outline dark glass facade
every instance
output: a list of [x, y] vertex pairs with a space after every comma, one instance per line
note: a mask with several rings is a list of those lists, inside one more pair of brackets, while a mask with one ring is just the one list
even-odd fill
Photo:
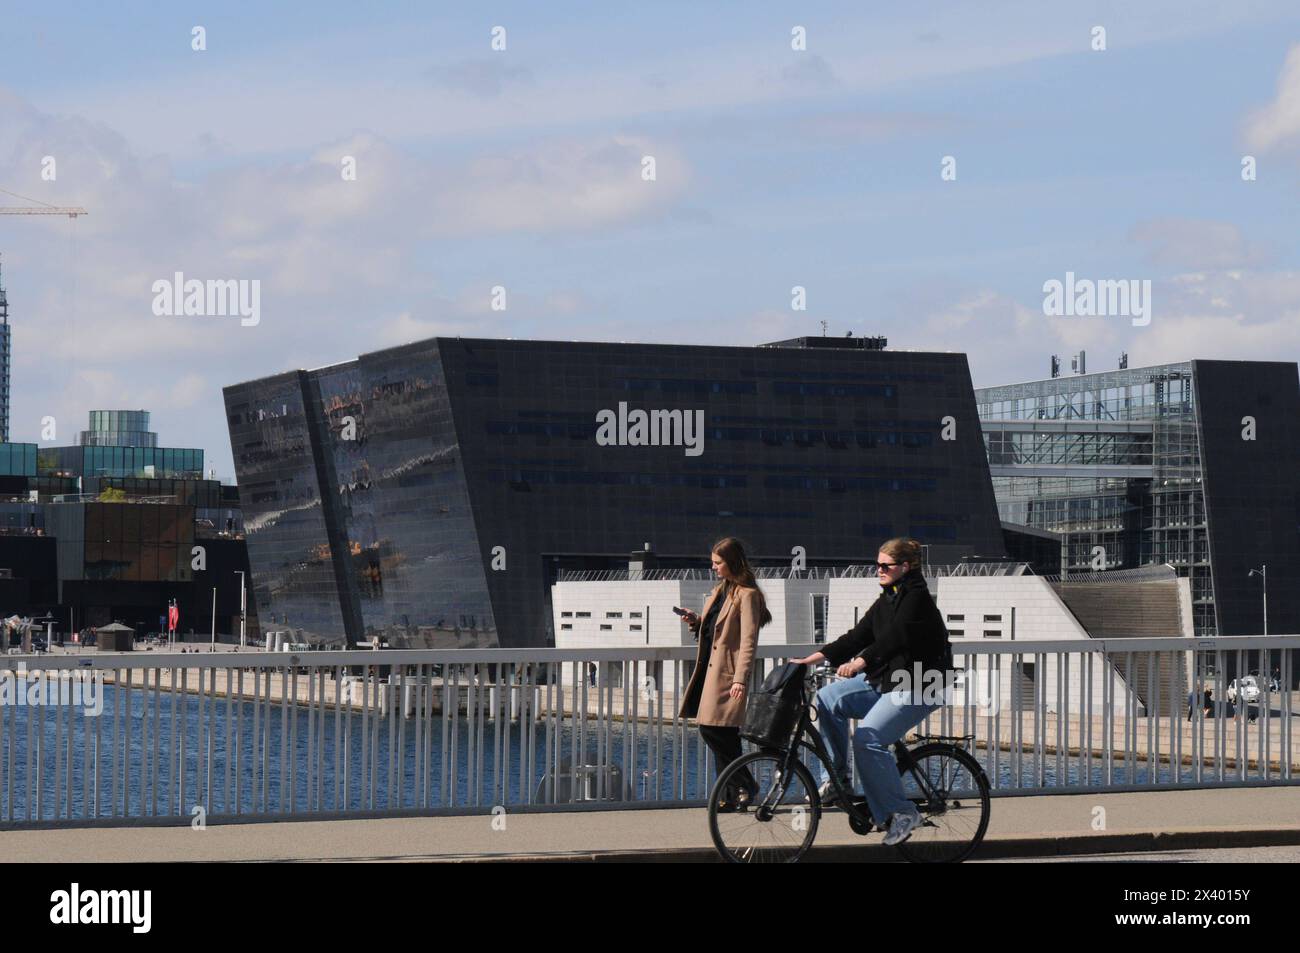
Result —
[[194, 512], [192, 507], [170, 504], [92, 503], [49, 503], [45, 512], [47, 527], [58, 541], [61, 578], [97, 581], [189, 583], [193, 577], [191, 563], [194, 540]]
[[343, 600], [335, 572], [334, 545], [339, 537], [323, 503], [321, 487], [327, 484], [317, 472], [320, 420], [310, 421], [305, 413], [307, 382], [305, 373], [293, 372], [258, 381], [256, 392], [232, 398], [233, 387], [226, 390], [226, 406], [238, 476], [246, 540], [257, 539], [257, 560], [250, 559], [252, 577], [250, 598], [256, 601], [263, 630], [292, 625], [319, 639], [334, 639], [357, 624], [353, 619], [345, 628]]
[[32, 477], [36, 476], [37, 445], [21, 443], [0, 443], [0, 475]]
[[[626, 565], [626, 554], [650, 542], [662, 559], [706, 562], [709, 547], [720, 535], [739, 534], [758, 560], [788, 562], [798, 546], [811, 564], [871, 560], [880, 541], [899, 534], [921, 538], [935, 562], [1005, 554], [965, 355], [808, 347], [717, 347], [436, 339], [366, 355], [319, 371], [286, 374], [225, 388], [225, 397], [259, 613], [324, 638], [384, 636], [393, 644], [545, 645], [549, 640], [548, 589], [559, 567]], [[598, 413], [633, 410], [703, 412], [703, 444], [697, 456], [682, 445], [599, 444]], [[329, 560], [335, 571], [307, 573], [307, 552]]]
[[1208, 553], [1215, 570], [1214, 581], [1219, 635], [1243, 635], [1263, 632], [1263, 580], [1248, 573], [1267, 565], [1269, 634], [1300, 633], [1300, 464], [1300, 388], [1296, 363], [1212, 361], [1198, 360], [1194, 362], [1208, 525]]

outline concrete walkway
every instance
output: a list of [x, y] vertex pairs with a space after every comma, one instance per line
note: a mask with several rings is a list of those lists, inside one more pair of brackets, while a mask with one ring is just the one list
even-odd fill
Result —
[[[494, 818], [487, 815], [209, 825], [206, 829], [142, 826], [0, 831], [0, 860], [12, 862], [296, 861], [636, 860], [648, 861], [714, 861], [704, 809], [513, 813]], [[996, 798], [982, 858], [1300, 844], [1300, 787]], [[825, 814], [812, 859], [858, 861], [899, 859], [895, 851], [882, 845], [878, 834], [863, 839], [852, 834], [842, 813]], [[1105, 830], [1093, 829], [1104, 818]]]

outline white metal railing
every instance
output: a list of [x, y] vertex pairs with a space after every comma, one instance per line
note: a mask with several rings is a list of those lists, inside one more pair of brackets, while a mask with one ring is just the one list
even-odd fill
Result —
[[[285, 653], [167, 653], [0, 657], [0, 824], [73, 823], [107, 818], [284, 817], [479, 810], [496, 806], [629, 803], [646, 807], [703, 802], [714, 774], [693, 724], [677, 714], [696, 654], [694, 646], [587, 650], [521, 649], [356, 651]], [[1199, 639], [1154, 638], [954, 645], [960, 677], [946, 704], [918, 732], [966, 736], [997, 794], [1039, 793], [1294, 783], [1293, 663], [1300, 636]], [[759, 647], [753, 687], [773, 665], [818, 646], [769, 645]], [[1230, 703], [1230, 673], [1259, 669], [1258, 695]]]
[[[593, 570], [566, 570], [559, 573], [556, 582], [653, 581], [711, 581], [716, 579], [711, 570], [699, 568], [637, 570], [617, 569]], [[756, 567], [753, 571], [757, 579], [801, 579], [874, 578], [876, 574], [875, 562], [837, 567], [812, 567], [804, 569], [793, 569], [789, 567]], [[1029, 564], [1023, 562], [990, 560], [948, 565], [925, 565], [923, 571], [927, 577], [960, 576], [992, 576], [1019, 575], [1030, 571]]]

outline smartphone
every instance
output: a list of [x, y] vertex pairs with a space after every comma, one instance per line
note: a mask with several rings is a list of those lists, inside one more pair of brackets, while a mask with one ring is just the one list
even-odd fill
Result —
[[679, 607], [675, 606], [671, 608], [673, 612], [678, 615], [684, 617], [690, 614], [690, 611], [686, 609]]

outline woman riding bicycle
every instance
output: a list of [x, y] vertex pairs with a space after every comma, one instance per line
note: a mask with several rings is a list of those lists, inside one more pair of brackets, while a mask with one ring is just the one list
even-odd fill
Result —
[[[877, 824], [887, 824], [886, 845], [905, 840], [922, 819], [913, 804], [905, 796], [891, 745], [940, 706], [940, 699], [922, 690], [938, 681], [947, 687], [952, 667], [951, 645], [941, 615], [929, 591], [922, 570], [922, 547], [915, 539], [894, 538], [881, 545], [877, 559], [877, 578], [882, 590], [879, 597], [854, 628], [818, 652], [792, 662], [810, 664], [828, 660], [844, 679], [821, 688], [816, 699], [819, 725], [845, 790], [852, 790], [847, 771], [848, 721], [860, 720], [852, 740], [857, 770], [870, 811]], [[823, 804], [832, 797], [835, 786], [827, 779], [820, 788]], [[813, 769], [821, 778], [820, 764]]]

